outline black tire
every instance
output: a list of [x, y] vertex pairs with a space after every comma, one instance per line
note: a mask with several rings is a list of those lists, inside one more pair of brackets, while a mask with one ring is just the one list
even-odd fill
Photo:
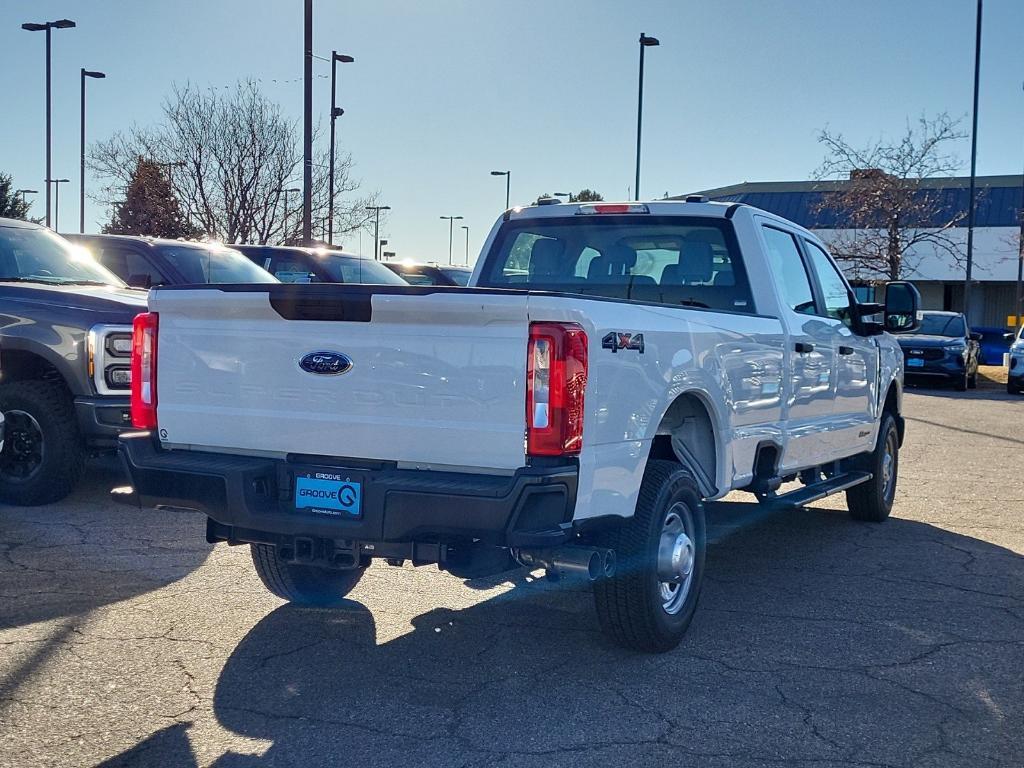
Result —
[[[660, 653], [676, 648], [686, 631], [697, 606], [705, 564], [706, 546], [705, 512], [696, 484], [691, 474], [679, 464], [671, 461], [651, 460], [646, 467], [634, 518], [606, 533], [601, 543], [615, 550], [617, 557], [616, 576], [595, 582], [594, 595], [598, 618], [602, 627], [618, 644], [638, 651]], [[692, 571], [688, 580], [674, 586], [675, 590], [686, 590], [669, 598], [661, 589], [673, 590], [668, 582], [661, 582], [657, 570], [658, 551], [666, 523], [674, 514], [680, 521], [693, 546]]]
[[970, 389], [976, 389], [978, 382], [978, 365], [976, 364], [974, 368], [973, 373], [968, 377], [967, 382], [967, 387]]
[[265, 544], [250, 544], [252, 558], [256, 571], [266, 588], [278, 597], [297, 604], [327, 606], [339, 603], [356, 585], [365, 571], [364, 567], [342, 570], [294, 563], [281, 559], [277, 546]]
[[0, 501], [21, 506], [33, 506], [55, 502], [67, 496], [77, 484], [83, 472], [85, 453], [72, 401], [64, 387], [56, 381], [27, 380], [0, 384], [0, 410], [5, 416], [5, 437], [3, 449], [0, 453]]
[[[875, 449], [861, 457], [857, 464], [860, 469], [871, 472], [873, 476], [871, 480], [848, 489], [846, 495], [850, 515], [856, 520], [871, 522], [882, 522], [888, 518], [893, 506], [898, 475], [899, 449], [899, 438], [895, 417], [886, 411], [883, 416]], [[891, 464], [886, 468], [886, 457], [888, 453], [891, 457]]]
[[1010, 394], [1016, 395], [1021, 393], [1021, 389], [1019, 385], [1015, 384], [1012, 380], [1008, 380], [1007, 385], [1007, 392]]
[[963, 392], [968, 389], [969, 379], [966, 368], [963, 375], [957, 379], [954, 383], [954, 387], [955, 391], [959, 392]]

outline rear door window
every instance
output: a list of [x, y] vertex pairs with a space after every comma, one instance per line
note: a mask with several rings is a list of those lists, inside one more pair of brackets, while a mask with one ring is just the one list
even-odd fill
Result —
[[700, 308], [751, 313], [755, 311], [746, 274], [730, 222], [725, 219], [683, 216], [617, 215], [577, 215], [570, 217], [527, 219], [509, 222], [502, 227], [482, 271], [480, 285], [563, 292]]
[[766, 247], [766, 254], [770, 270], [784, 304], [795, 313], [814, 315], [818, 313], [810, 278], [795, 237], [791, 233], [769, 226], [763, 226], [762, 231]]

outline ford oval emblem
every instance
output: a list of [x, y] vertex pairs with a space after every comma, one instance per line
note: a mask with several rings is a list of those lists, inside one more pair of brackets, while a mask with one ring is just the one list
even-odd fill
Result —
[[318, 351], [307, 354], [300, 359], [299, 364], [301, 369], [312, 374], [333, 375], [344, 374], [352, 368], [353, 364], [350, 358], [342, 353], [329, 351]]

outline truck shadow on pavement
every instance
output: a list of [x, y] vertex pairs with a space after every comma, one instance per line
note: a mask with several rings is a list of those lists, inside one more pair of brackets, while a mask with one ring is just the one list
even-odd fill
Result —
[[712, 546], [700, 608], [689, 633], [676, 651], [660, 656], [637, 655], [612, 646], [599, 632], [587, 586], [519, 580], [515, 589], [464, 610], [433, 609], [415, 618], [408, 633], [380, 645], [372, 612], [355, 599], [332, 611], [281, 606], [258, 623], [232, 653], [217, 682], [213, 705], [219, 724], [238, 734], [273, 742], [261, 757], [228, 753], [216, 761], [217, 768], [240, 768], [258, 765], [518, 765], [651, 765], [752, 766], [784, 761], [928, 766], [1014, 764], [1024, 751], [1024, 559], [1007, 549], [918, 522], [894, 519], [883, 525], [855, 524], [844, 511], [811, 509], [777, 515], [745, 527], [736, 522], [760, 517], [750, 504], [718, 504], [711, 516], [737, 531]]

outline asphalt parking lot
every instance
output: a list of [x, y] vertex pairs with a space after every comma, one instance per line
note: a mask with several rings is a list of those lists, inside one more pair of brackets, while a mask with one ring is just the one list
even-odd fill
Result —
[[469, 584], [431, 569], [373, 567], [341, 611], [291, 608], [265, 592], [252, 570], [247, 549], [205, 544], [203, 519], [192, 514], [123, 509], [107, 502], [107, 489], [123, 482], [113, 462], [97, 462], [84, 487], [63, 504], [32, 509], [0, 508], [0, 766], [254, 766], [258, 765], [575, 766], [1021, 766], [1024, 753], [1024, 400], [991, 389], [965, 393], [919, 390], [907, 395], [908, 433], [894, 518], [882, 526], [850, 522], [841, 497], [799, 512], [765, 516], [742, 496], [712, 509], [715, 535], [700, 610], [684, 643], [671, 654], [644, 657], [619, 650], [601, 636], [585, 585], [554, 586], [523, 574]]

